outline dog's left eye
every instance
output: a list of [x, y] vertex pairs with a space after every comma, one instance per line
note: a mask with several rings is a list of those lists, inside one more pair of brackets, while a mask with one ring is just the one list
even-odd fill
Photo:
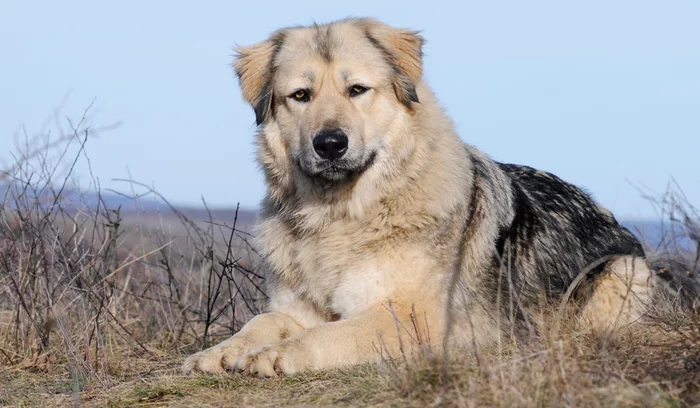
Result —
[[349, 95], [352, 97], [360, 95], [364, 93], [369, 90], [369, 88], [359, 85], [354, 85], [349, 88]]

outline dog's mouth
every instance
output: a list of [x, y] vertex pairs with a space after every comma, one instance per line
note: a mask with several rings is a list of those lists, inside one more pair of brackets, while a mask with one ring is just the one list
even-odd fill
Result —
[[338, 183], [353, 179], [360, 175], [372, 165], [376, 158], [376, 152], [372, 151], [364, 160], [360, 159], [347, 159], [314, 161], [313, 163], [309, 163], [302, 159], [296, 160], [297, 165], [303, 174], [313, 181], [320, 182], [326, 184], [329, 182], [334, 183]]

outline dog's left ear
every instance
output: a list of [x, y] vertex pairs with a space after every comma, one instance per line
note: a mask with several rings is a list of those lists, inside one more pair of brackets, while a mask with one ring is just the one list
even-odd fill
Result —
[[283, 32], [276, 32], [269, 39], [254, 45], [234, 48], [236, 53], [233, 64], [234, 70], [238, 78], [244, 99], [253, 107], [256, 117], [256, 125], [261, 125], [270, 115], [272, 108], [273, 96], [272, 87], [273, 59], [281, 47], [284, 39]]
[[365, 20], [365, 34], [372, 44], [379, 49], [395, 71], [393, 81], [394, 90], [400, 102], [410, 108], [412, 103], [419, 103], [416, 87], [417, 83], [421, 80], [423, 68], [422, 63], [422, 48], [425, 41], [418, 31], [392, 27], [374, 20]]

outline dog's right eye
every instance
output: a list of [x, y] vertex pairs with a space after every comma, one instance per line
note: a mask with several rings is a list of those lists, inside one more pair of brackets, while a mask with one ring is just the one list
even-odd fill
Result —
[[308, 90], [306, 89], [300, 89], [289, 95], [290, 98], [300, 102], [308, 102], [310, 99], [310, 94]]

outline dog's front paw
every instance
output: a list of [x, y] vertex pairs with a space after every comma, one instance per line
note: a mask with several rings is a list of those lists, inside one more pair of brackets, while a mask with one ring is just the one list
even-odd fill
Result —
[[275, 377], [280, 374], [289, 375], [312, 367], [311, 354], [307, 352], [297, 344], [281, 343], [256, 347], [250, 350], [237, 359], [231, 368], [234, 371], [263, 378], [270, 377]]
[[249, 346], [243, 339], [234, 337], [217, 345], [189, 356], [184, 362], [181, 370], [184, 375], [188, 375], [198, 372], [210, 374], [221, 373], [225, 372], [225, 367], [231, 366], [240, 356], [246, 352]]

